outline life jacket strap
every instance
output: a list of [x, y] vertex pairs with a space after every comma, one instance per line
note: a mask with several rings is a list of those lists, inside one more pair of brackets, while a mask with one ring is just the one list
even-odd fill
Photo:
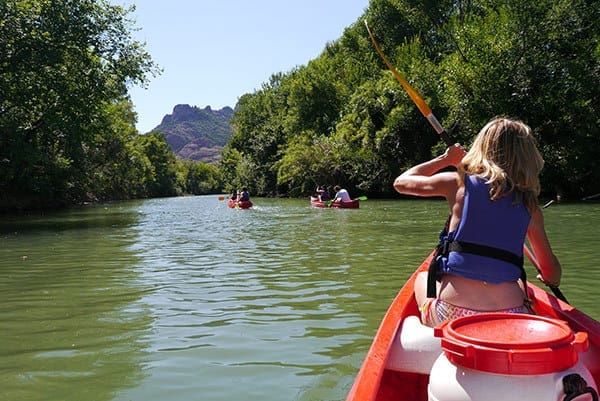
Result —
[[519, 256], [511, 252], [501, 249], [489, 246], [461, 241], [453, 241], [448, 244], [448, 252], [460, 252], [478, 255], [481, 256], [489, 257], [510, 263], [520, 267], [522, 267], [524, 262], [523, 256]]
[[439, 266], [441, 257], [447, 257], [450, 252], [460, 252], [473, 254], [493, 258], [513, 264], [519, 267], [521, 272], [520, 278], [525, 285], [527, 279], [525, 270], [523, 266], [524, 262], [523, 256], [519, 256], [511, 252], [501, 249], [484, 245], [460, 241], [442, 241], [438, 246], [428, 270], [427, 293], [427, 298], [435, 298], [437, 294], [436, 282], [439, 278]]

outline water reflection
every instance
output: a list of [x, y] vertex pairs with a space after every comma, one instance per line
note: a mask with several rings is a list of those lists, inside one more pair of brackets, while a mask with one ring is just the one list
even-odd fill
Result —
[[[0, 398], [15, 400], [45, 399], [52, 400], [230, 400], [234, 399], [287, 400], [339, 400], [345, 397], [381, 319], [396, 292], [432, 248], [447, 214], [446, 206], [441, 201], [366, 201], [359, 210], [311, 209], [308, 200], [257, 199], [252, 210], [230, 209], [215, 196], [147, 200], [102, 206], [48, 218], [18, 219], [2, 226], [0, 254], [0, 288], [4, 301], [0, 309], [0, 321], [8, 339], [0, 345], [4, 374], [0, 382]], [[581, 251], [597, 245], [596, 235], [600, 206], [562, 205], [545, 211], [549, 234], [566, 271], [562, 289], [573, 304], [600, 319], [600, 310], [588, 285], [593, 280], [600, 282], [593, 255]]]
[[[415, 269], [409, 252], [398, 258], [398, 236], [410, 228], [411, 221], [396, 221], [389, 216], [395, 212], [384, 204], [378, 212], [369, 214], [368, 210], [327, 210], [311, 209], [306, 201], [261, 200], [252, 210], [231, 210], [207, 196], [174, 200], [155, 200], [146, 202], [140, 212], [142, 217], [137, 227], [138, 239], [131, 249], [142, 260], [136, 267], [142, 286], [155, 289], [142, 299], [153, 311], [152, 335], [148, 338], [152, 354], [146, 381], [138, 388], [120, 395], [120, 399], [161, 398], [165, 388], [170, 388], [169, 399], [184, 399], [192, 394], [203, 394], [203, 399], [224, 400], [240, 397], [279, 400], [284, 393], [287, 399], [314, 399], [314, 380], [329, 381], [334, 385], [325, 391], [340, 394], [349, 386], [348, 372], [354, 371], [361, 362], [354, 357], [354, 350], [366, 348], [384, 309], [380, 308], [379, 295], [386, 304], [408, 275], [400, 272], [408, 267]], [[429, 250], [429, 243], [413, 250], [421, 257]], [[399, 275], [390, 274], [390, 266], [397, 266]], [[373, 224], [365, 214], [378, 223]]]
[[135, 221], [135, 214], [121, 210], [111, 212], [103, 208], [89, 208], [84, 210], [53, 214], [4, 219], [1, 225], [3, 235], [0, 239], [0, 319], [3, 339], [0, 343], [0, 359], [3, 373], [0, 377], [0, 400], [110, 400], [117, 389], [135, 386], [142, 376], [141, 363], [144, 356], [144, 346], [140, 338], [148, 324], [148, 316], [137, 304], [144, 294], [144, 289], [129, 286], [135, 274], [129, 269], [133, 256], [125, 249], [135, 239], [122, 231], [114, 232], [115, 227], [124, 229]]

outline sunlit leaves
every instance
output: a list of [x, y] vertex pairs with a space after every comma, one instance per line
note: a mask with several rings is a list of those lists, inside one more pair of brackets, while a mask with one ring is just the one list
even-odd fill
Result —
[[[464, 0], [452, 1], [372, 0], [364, 16], [346, 30], [340, 40], [327, 45], [322, 55], [305, 66], [278, 76], [278, 84], [250, 95], [238, 104], [239, 127], [230, 145], [244, 151], [244, 156], [263, 168], [262, 178], [275, 173], [278, 192], [312, 191], [313, 182], [343, 182], [346, 187], [388, 193], [393, 176], [410, 165], [443, 151], [444, 145], [379, 59], [369, 42], [362, 21], [366, 18], [388, 57], [405, 78], [425, 98], [445, 128], [454, 128], [453, 138], [467, 146], [485, 122], [497, 115], [507, 115], [524, 120], [532, 126], [547, 160], [542, 179], [544, 191], [576, 194], [600, 190], [600, 169], [585, 167], [597, 165], [594, 138], [598, 138], [600, 77], [599, 35], [600, 3], [581, 0]], [[265, 134], [275, 131], [280, 128], [276, 151], [263, 152]], [[266, 103], [254, 99], [277, 98], [279, 103]], [[327, 158], [327, 170], [323, 165], [322, 159]]]
[[31, 0], [27, 1], [7, 0], [0, 3], [0, 77], [0, 158], [2, 165], [0, 176], [0, 192], [4, 195], [18, 192], [17, 197], [35, 198], [45, 201], [56, 199], [67, 202], [74, 201], [93, 187], [95, 173], [91, 168], [95, 153], [111, 141], [101, 135], [101, 124], [110, 119], [111, 105], [120, 101], [127, 95], [127, 83], [144, 83], [147, 76], [158, 72], [143, 46], [131, 37], [132, 23], [127, 16], [129, 11], [100, 0]]

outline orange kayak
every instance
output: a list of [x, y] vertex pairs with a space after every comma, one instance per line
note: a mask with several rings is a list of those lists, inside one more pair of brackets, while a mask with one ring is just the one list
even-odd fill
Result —
[[310, 198], [311, 206], [317, 208], [325, 208], [329, 207], [334, 208], [343, 208], [358, 209], [360, 203], [358, 199], [354, 199], [349, 202], [329, 202], [321, 201], [316, 197], [311, 196]]
[[[491, 313], [481, 314], [446, 322], [434, 329], [421, 324], [412, 288], [418, 272], [427, 271], [433, 252], [402, 287], [386, 313], [346, 400], [351, 401], [399, 401], [509, 399], [511, 392], [517, 391], [521, 399], [581, 399], [598, 400], [597, 392], [600, 381], [600, 323], [587, 315], [531, 283], [527, 283], [528, 291], [537, 315]], [[584, 385], [578, 388], [591, 392], [584, 396], [569, 398], [562, 394], [538, 397], [533, 395], [532, 386], [541, 385], [540, 391], [562, 391], [563, 385], [548, 385], [543, 380], [565, 379], [571, 372], [584, 379]], [[529, 331], [533, 327], [544, 327], [540, 336], [556, 336], [550, 339], [531, 339], [529, 332], [523, 341], [515, 334], [520, 330], [510, 328], [503, 339], [506, 329], [496, 329], [505, 324], [518, 328], [524, 321]], [[474, 395], [482, 386], [488, 394], [478, 398]], [[486, 327], [494, 327], [487, 339]], [[459, 396], [451, 392], [457, 388]]]
[[236, 208], [247, 209], [253, 206], [252, 202], [250, 201], [241, 201], [229, 199], [228, 202], [228, 206], [231, 208]]

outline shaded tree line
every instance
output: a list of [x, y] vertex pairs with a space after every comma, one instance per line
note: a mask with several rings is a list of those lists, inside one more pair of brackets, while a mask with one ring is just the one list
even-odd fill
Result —
[[214, 166], [177, 160], [161, 134], [140, 135], [135, 128], [136, 117], [127, 92], [128, 85], [145, 85], [150, 77], [161, 73], [142, 44], [133, 39], [134, 23], [129, 17], [135, 7], [125, 8], [100, 0], [31, 0], [27, 1], [5, 0], [0, 3], [0, 85], [0, 210], [8, 210], [62, 206], [91, 200], [122, 199], [213, 192], [221, 186], [220, 171]]
[[560, 195], [576, 199], [600, 192], [600, 171], [597, 167], [600, 78], [600, 50], [599, 39], [600, 2], [588, 0], [435, 0], [373, 0], [358, 21], [346, 29], [339, 39], [328, 44], [319, 57], [286, 73], [276, 73], [258, 90], [239, 99], [232, 121], [234, 133], [223, 152], [221, 170], [228, 187], [247, 185], [254, 194], [300, 196], [312, 192], [317, 184], [341, 183], [356, 193], [388, 195], [393, 192], [392, 181], [401, 171], [442, 151], [444, 145], [380, 60], [370, 42], [362, 20], [367, 19], [384, 51], [400, 72], [426, 100], [446, 128], [451, 127], [454, 140], [468, 145], [481, 127], [494, 116], [505, 115], [522, 119], [533, 128], [546, 162], [542, 175], [542, 190], [548, 196]]

